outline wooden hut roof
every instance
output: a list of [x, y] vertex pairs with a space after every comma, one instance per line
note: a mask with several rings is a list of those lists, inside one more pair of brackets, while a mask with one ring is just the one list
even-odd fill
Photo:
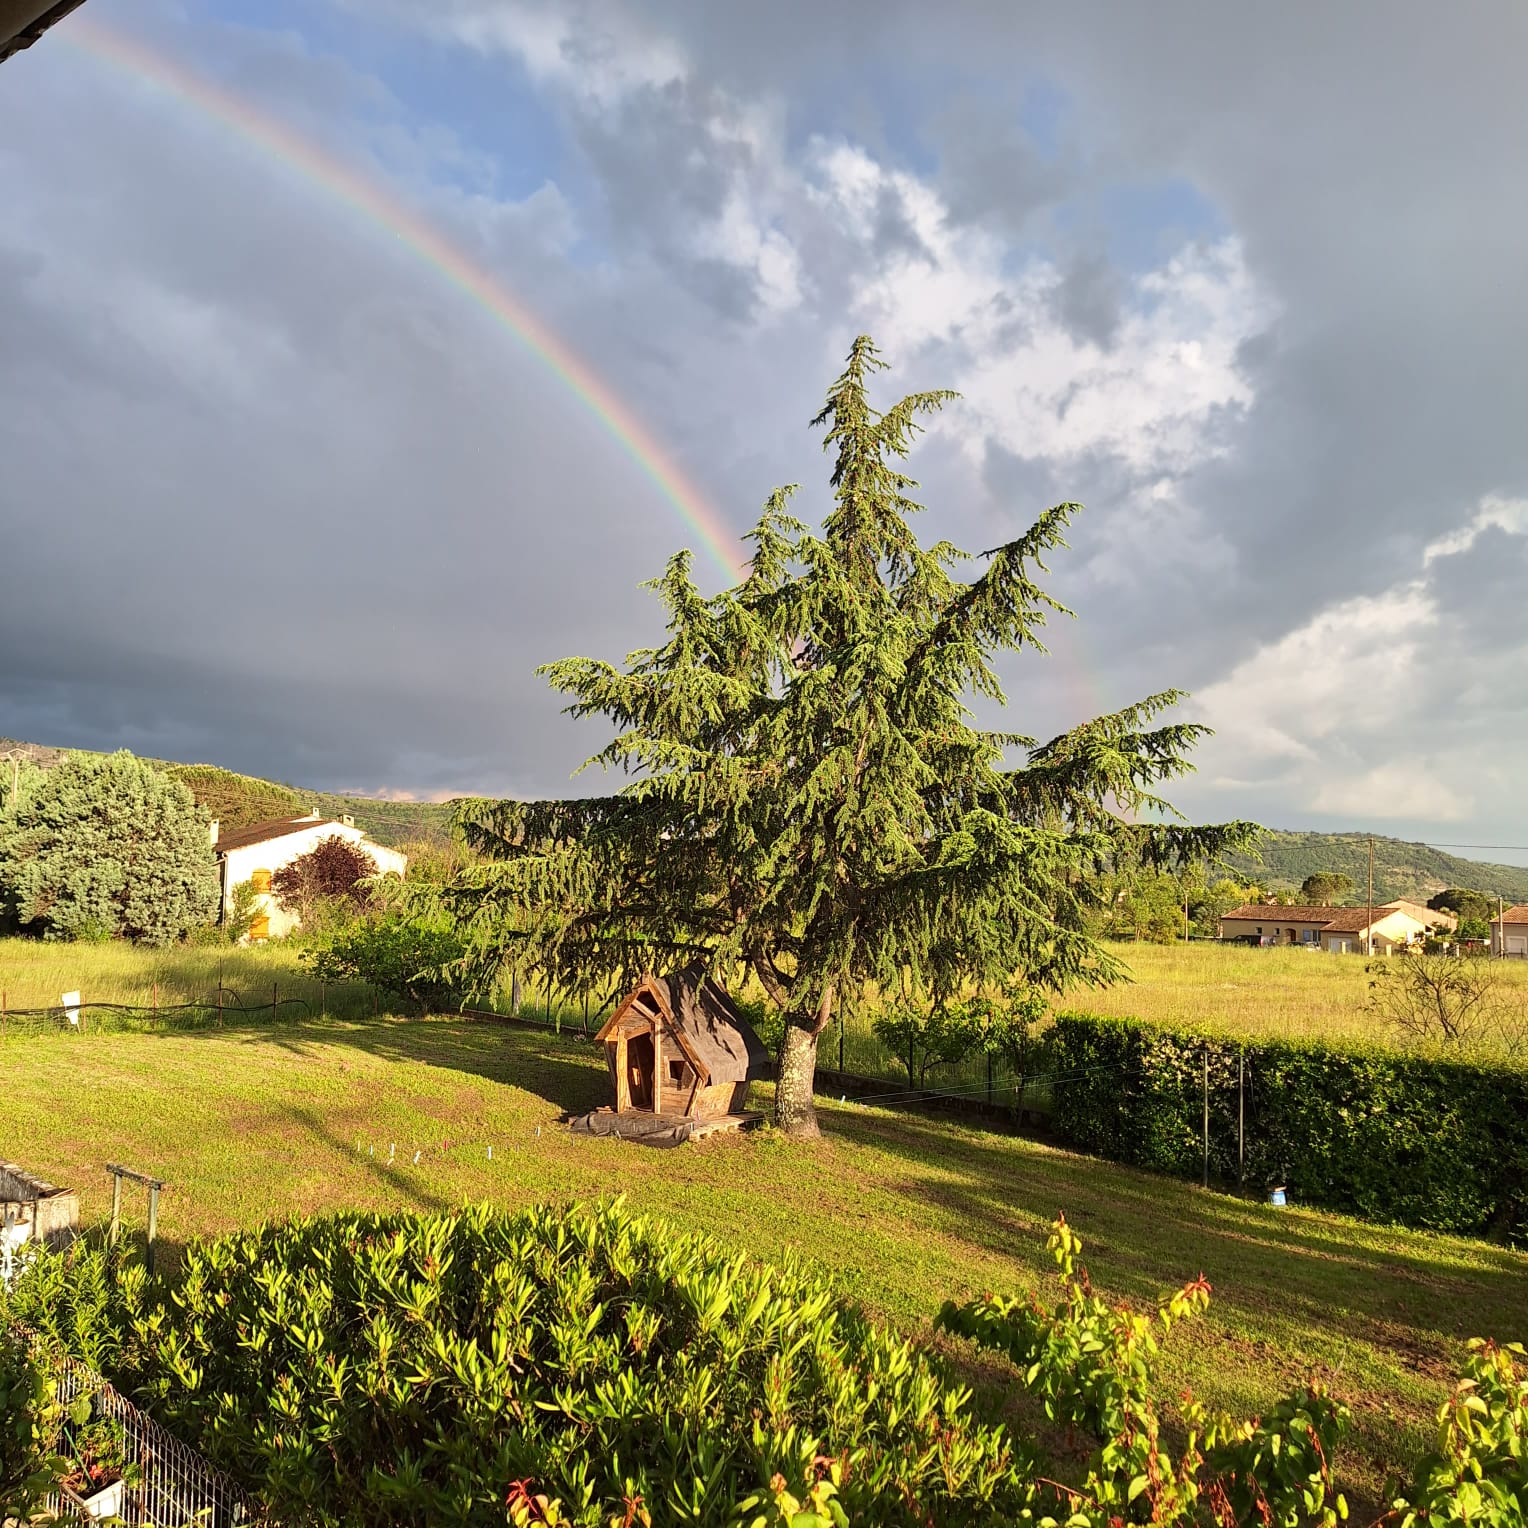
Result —
[[599, 1033], [601, 1041], [619, 1023], [636, 997], [646, 988], [658, 999], [669, 1023], [683, 1041], [684, 1046], [708, 1073], [708, 1084], [737, 1083], [767, 1078], [772, 1058], [739, 1009], [718, 982], [692, 968], [663, 977], [647, 975], [616, 1008]]

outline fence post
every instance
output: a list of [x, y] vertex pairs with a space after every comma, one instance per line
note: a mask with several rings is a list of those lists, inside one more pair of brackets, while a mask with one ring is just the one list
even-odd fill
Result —
[[1238, 1188], [1244, 1187], [1245, 1175], [1244, 1140], [1245, 1106], [1245, 1050], [1243, 1046], [1239, 1050], [1238, 1085]]
[[326, 1018], [326, 979], [321, 979], [321, 1019]]
[[273, 990], [273, 1020], [277, 1017], [279, 1009], [278, 984], [273, 980], [272, 992]]
[[1205, 1043], [1202, 1052], [1203, 1120], [1203, 1187], [1208, 1188], [1209, 1164], [1209, 1100], [1208, 1077], [1208, 1044]]
[[159, 1006], [158, 999], [158, 987], [157, 980], [151, 984], [151, 992], [152, 1010], [154, 1019], [157, 1023]]
[[154, 1265], [154, 1248], [157, 1220], [157, 1209], [160, 1184], [156, 1181], [149, 1185], [149, 1203], [145, 1267], [148, 1275], [152, 1277]]
[[122, 1181], [120, 1173], [113, 1173], [114, 1184], [113, 1189], [111, 1222], [109, 1236], [110, 1244], [114, 1246], [117, 1242], [119, 1231]]
[[838, 1044], [838, 1056], [839, 1064], [838, 1069], [842, 1077], [844, 1070], [844, 1048], [845, 1014], [842, 1005], [839, 1010], [840, 1018]]

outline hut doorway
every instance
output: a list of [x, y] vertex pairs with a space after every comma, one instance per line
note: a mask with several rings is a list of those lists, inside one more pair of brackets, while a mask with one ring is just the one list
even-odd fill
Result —
[[653, 1082], [655, 1050], [651, 1033], [628, 1036], [625, 1044], [627, 1075], [627, 1086], [631, 1107], [640, 1110], [653, 1109]]

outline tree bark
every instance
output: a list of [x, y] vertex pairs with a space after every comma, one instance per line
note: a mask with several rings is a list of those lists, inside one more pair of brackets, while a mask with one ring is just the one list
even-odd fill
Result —
[[787, 1016], [776, 1090], [775, 1119], [776, 1125], [790, 1137], [814, 1140], [820, 1136], [813, 1099], [813, 1087], [818, 1039], [812, 1020], [808, 1015], [795, 1014]]
[[522, 997], [521, 980], [517, 972], [511, 976], [511, 1015], [518, 1017], [521, 1011]]
[[831, 1021], [835, 991], [833, 982], [825, 984], [815, 1016], [787, 1014], [776, 1092], [776, 1123], [786, 1134], [803, 1139], [817, 1139], [820, 1135], [813, 1099], [817, 1050], [820, 1037]]

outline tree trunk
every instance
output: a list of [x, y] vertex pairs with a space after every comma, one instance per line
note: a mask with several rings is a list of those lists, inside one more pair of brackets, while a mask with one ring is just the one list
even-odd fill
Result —
[[521, 1011], [522, 997], [521, 977], [516, 973], [511, 976], [511, 1014], [518, 1017]]
[[814, 1139], [820, 1136], [813, 1100], [813, 1087], [818, 1039], [811, 1016], [798, 1014], [787, 1016], [776, 1090], [775, 1123], [786, 1134], [797, 1138]]

